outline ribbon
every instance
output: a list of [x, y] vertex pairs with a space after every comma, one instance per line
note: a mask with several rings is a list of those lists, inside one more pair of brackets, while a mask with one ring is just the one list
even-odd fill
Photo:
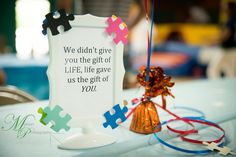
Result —
[[[175, 150], [180, 151], [185, 153], [198, 154], [204, 154], [212, 152], [211, 150], [190, 150], [178, 147], [174, 145], [172, 145], [168, 143], [161, 139], [158, 135], [158, 133], [154, 133], [155, 138], [162, 144], [166, 146]], [[216, 127], [217, 128], [223, 132], [223, 134], [219, 139], [210, 141], [205, 141], [209, 143], [214, 142], [218, 143], [220, 142], [222, 143], [218, 144], [219, 148], [220, 147], [224, 146], [224, 142], [222, 142], [220, 141], [222, 141], [225, 136], [224, 130], [216, 124], [212, 122], [204, 120], [205, 119], [193, 118], [180, 118], [186, 120], [203, 124]], [[204, 141], [195, 140], [191, 139], [186, 140], [187, 138], [184, 141], [200, 144], [203, 144]], [[161, 126], [166, 125], [171, 121], [166, 121], [162, 123]], [[183, 137], [186, 137], [182, 135], [181, 138], [183, 141]]]
[[[225, 136], [225, 132], [223, 128], [222, 128], [218, 125], [212, 122], [208, 121], [204, 119], [205, 117], [204, 113], [199, 110], [191, 108], [185, 107], [176, 107], [176, 109], [180, 108], [181, 109], [189, 110], [197, 113], [201, 115], [200, 116], [192, 117], [194, 116], [188, 117], [180, 117], [174, 113], [167, 109], [156, 103], [155, 104], [156, 106], [162, 109], [166, 112], [174, 117], [176, 117], [175, 118], [161, 123], [156, 129], [164, 125], [166, 125], [168, 130], [169, 130], [180, 135], [179, 137], [184, 141], [196, 144], [202, 144], [205, 142], [210, 143], [212, 142], [219, 143], [218, 146], [224, 146], [224, 142], [222, 142]], [[216, 128], [222, 132], [222, 134], [219, 138], [214, 140], [204, 141], [192, 139], [187, 137], [187, 135], [191, 134], [198, 133], [198, 130], [196, 130], [194, 124], [192, 123], [197, 123], [210, 126]], [[210, 150], [190, 150], [178, 147], [177, 147], [166, 142], [159, 137], [158, 135], [159, 134], [154, 132], [154, 135], [157, 140], [162, 144], [166, 146], [175, 150], [180, 151], [185, 153], [200, 154], [204, 154], [209, 153], [212, 151]], [[187, 130], [180, 130], [172, 128], [168, 125], [170, 123], [175, 121], [182, 121], [191, 126], [191, 129]], [[127, 114], [126, 118], [128, 119], [132, 114], [135, 110], [137, 106], [133, 107], [135, 108], [131, 108], [131, 111]], [[138, 99], [136, 98], [132, 100], [133, 105], [134, 104], [136, 104], [142, 100], [144, 98]]]
[[[211, 150], [190, 150], [178, 147], [170, 144], [161, 139], [157, 134], [158, 133], [154, 133], [155, 138], [162, 144], [168, 147], [181, 152], [195, 154], [206, 154], [212, 152]], [[222, 143], [217, 146], [221, 147], [224, 146], [224, 142], [222, 142]], [[165, 125], [165, 121], [164, 123], [161, 124], [164, 125]]]
[[[152, 16], [151, 23], [150, 34], [148, 30], [147, 29], [148, 35], [148, 50], [147, 61], [146, 76], [146, 82], [150, 81], [149, 80], [150, 63], [150, 62], [152, 50], [152, 38], [153, 32], [154, 16], [154, 1], [156, 0], [152, 0]], [[147, 24], [149, 20], [148, 15], [148, 0], [145, 0], [145, 4], [146, 18]]]
[[[224, 139], [225, 135], [225, 131], [218, 125], [212, 122], [208, 121], [204, 119], [192, 119], [188, 118], [188, 122], [189, 121], [202, 124], [217, 128], [218, 129], [222, 132], [222, 135], [220, 136], [221, 137], [215, 140], [204, 141], [192, 139], [190, 138], [185, 137], [187, 136], [181, 136], [180, 138], [184, 141], [185, 141], [197, 144], [203, 144], [203, 142], [212, 143], [212, 142], [217, 143], [221, 142]], [[178, 130], [174, 129], [177, 134], [178, 132]]]
[[[167, 128], [171, 131], [177, 133], [181, 135], [180, 138], [184, 141], [185, 141], [197, 144], [203, 144], [203, 142], [211, 143], [212, 142], [219, 143], [225, 136], [225, 131], [221, 127], [214, 123], [203, 119], [197, 118], [198, 119], [194, 118], [184, 117], [182, 118], [173, 113], [167, 109], [164, 108], [160, 105], [156, 103], [154, 104], [159, 107], [171, 115], [177, 118], [169, 120], [165, 123], [167, 124]], [[193, 124], [191, 122], [199, 123], [202, 124], [214, 127], [218, 129], [223, 133], [221, 137], [215, 140], [207, 141], [196, 140], [189, 138], [188, 138], [184, 135], [188, 135], [194, 133], [198, 133], [198, 130], [195, 130], [195, 128]], [[179, 130], [171, 128], [168, 124], [168, 123], [175, 121], [177, 121], [180, 120], [184, 122], [193, 127], [192, 129], [188, 130]]]

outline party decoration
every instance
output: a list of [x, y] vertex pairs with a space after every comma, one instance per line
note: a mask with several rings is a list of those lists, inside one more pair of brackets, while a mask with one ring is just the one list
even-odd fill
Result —
[[[152, 2], [152, 18], [150, 32], [147, 26], [147, 38], [148, 39], [147, 44], [148, 45], [147, 50], [147, 67], [141, 67], [138, 76], [137, 74], [137, 79], [140, 84], [145, 87], [145, 94], [144, 94], [140, 104], [134, 108], [133, 112], [133, 116], [132, 121], [130, 126], [130, 130], [139, 133], [144, 134], [148, 134], [161, 131], [161, 129], [160, 125], [161, 125], [159, 117], [156, 109], [155, 104], [151, 99], [160, 95], [162, 98], [162, 103], [164, 110], [166, 107], [166, 99], [165, 97], [169, 95], [173, 97], [174, 97], [169, 88], [173, 86], [174, 84], [175, 83], [171, 82], [170, 83], [171, 77], [165, 75], [164, 72], [161, 67], [151, 67], [150, 64], [152, 49], [152, 34], [154, 22], [154, 0]], [[148, 13], [148, 1], [146, 0], [144, 2], [145, 6], [146, 18], [147, 24], [149, 20]], [[138, 101], [136, 100], [131, 103], [134, 104]], [[128, 114], [129, 117], [132, 114]]]
[[47, 125], [48, 123], [53, 122], [53, 124], [50, 128], [57, 132], [58, 132], [62, 129], [66, 130], [67, 132], [70, 128], [71, 127], [67, 126], [67, 123], [71, 120], [71, 116], [68, 114], [67, 114], [63, 117], [62, 117], [59, 115], [62, 110], [63, 109], [59, 106], [57, 105], [52, 109], [48, 106], [43, 109], [43, 113], [39, 107], [39, 112], [42, 113], [42, 117], [41, 118], [43, 123]]
[[49, 106], [52, 107], [56, 104], [60, 104], [64, 111], [65, 112], [71, 115], [72, 119], [70, 123], [72, 127], [83, 127], [85, 123], [95, 123], [91, 119], [95, 117], [102, 118], [105, 111], [107, 111], [112, 106], [116, 104], [123, 104], [122, 91], [123, 78], [124, 74], [123, 57], [124, 44], [114, 44], [110, 37], [105, 34], [105, 30], [108, 25], [107, 22], [107, 18], [94, 16], [89, 14], [85, 15], [74, 15], [74, 20], [70, 22], [72, 28], [68, 32], [53, 36], [50, 32], [47, 34], [49, 41], [50, 50], [48, 71], [47, 72], [49, 80], [50, 88]]
[[[203, 155], [210, 153], [211, 151], [207, 149], [199, 150], [192, 150], [186, 149], [179, 147], [178, 147], [174, 145], [172, 145], [168, 143], [162, 139], [158, 136], [158, 133], [154, 133], [155, 138], [163, 145], [175, 150], [180, 152], [192, 154], [200, 154], [198, 155], [205, 154]], [[222, 143], [218, 146], [223, 146], [224, 143]], [[164, 124], [163, 122], [162, 124]]]
[[[59, 148], [68, 149], [73, 149], [90, 148], [102, 146], [116, 142], [114, 138], [105, 134], [99, 134], [94, 131], [85, 131], [90, 130], [100, 123], [93, 120], [103, 118], [103, 113], [115, 104], [122, 104], [122, 88], [124, 72], [123, 57], [124, 44], [115, 44], [111, 41], [111, 37], [106, 34], [106, 29], [110, 30], [111, 34], [116, 33], [115, 41], [125, 41], [125, 37], [124, 33], [127, 29], [127, 25], [125, 29], [115, 28], [115, 24], [112, 20], [107, 24], [107, 18], [94, 16], [90, 14], [82, 15], [65, 15], [64, 10], [60, 16], [63, 20], [53, 19], [51, 31], [55, 30], [55, 25], [65, 25], [70, 24], [71, 29], [65, 33], [59, 29], [60, 35], [53, 35], [53, 33], [47, 33], [49, 44], [49, 64], [47, 73], [50, 87], [50, 92], [49, 105], [52, 109], [56, 104], [60, 104], [64, 112], [68, 113], [71, 117], [71, 121], [67, 124], [68, 119], [63, 119], [58, 114], [59, 111], [43, 111], [48, 115], [42, 120], [46, 123], [50, 120], [57, 123], [51, 127], [56, 131], [62, 128], [68, 130], [69, 127], [79, 127], [84, 130], [82, 136], [73, 136], [61, 142]], [[50, 112], [55, 116], [47, 120]], [[52, 19], [52, 14], [49, 15]], [[47, 25], [48, 18], [46, 22]]]
[[[155, 0], [152, 0], [152, 18], [150, 32], [147, 28], [148, 43], [147, 60], [147, 67], [141, 67], [139, 73], [137, 77], [138, 82], [145, 88], [145, 93], [141, 99], [136, 98], [131, 101], [133, 105], [140, 103], [132, 109], [127, 115], [126, 118], [129, 118], [133, 113], [133, 118], [130, 126], [130, 130], [138, 133], [147, 134], [154, 133], [154, 135], [159, 142], [164, 145], [175, 150], [186, 153], [199, 154], [205, 154], [210, 152], [214, 150], [218, 150], [220, 154], [225, 155], [230, 154], [234, 155], [236, 154], [230, 150], [232, 149], [225, 147], [221, 147], [224, 146], [225, 131], [218, 125], [212, 122], [205, 120], [204, 112], [193, 110], [201, 115], [200, 117], [181, 117], [175, 114], [166, 108], [166, 96], [170, 96], [174, 98], [174, 96], [169, 89], [174, 86], [174, 82], [171, 82], [171, 77], [165, 75], [163, 70], [159, 67], [151, 67], [150, 62], [152, 50], [152, 33], [154, 17], [154, 4]], [[164, 140], [159, 137], [158, 133], [163, 125], [166, 125], [168, 131], [175, 132], [176, 136], [186, 142], [202, 145], [202, 144], [206, 144], [208, 149], [202, 150], [190, 150], [175, 146], [168, 143]], [[216, 139], [208, 141], [203, 141], [196, 139], [189, 138], [187, 135], [194, 134], [199, 134], [198, 130], [193, 123], [196, 123], [213, 127], [221, 131], [221, 135], [219, 135]], [[159, 107], [175, 118], [161, 123], [157, 111], [156, 106]], [[189, 126], [187, 130], [180, 130], [169, 126], [168, 123], [170, 123], [174, 121], [181, 121], [185, 123]], [[152, 101], [151, 98], [158, 97], [156, 96], [161, 96], [162, 100], [162, 106]], [[147, 24], [149, 20], [148, 13], [148, 1], [144, 0], [146, 16]]]
[[212, 142], [210, 143], [206, 142], [203, 142], [203, 144], [207, 146], [205, 147], [212, 151], [216, 150], [220, 153], [219, 154], [223, 155], [227, 155], [231, 154], [232, 155], [236, 155], [235, 151], [234, 153], [230, 148], [223, 146], [225, 147], [219, 147], [216, 143]]
[[152, 101], [142, 101], [144, 102], [140, 103], [134, 112], [132, 122], [130, 126], [130, 130], [131, 130], [138, 133], [147, 134], [160, 131], [162, 129], [160, 128], [156, 129], [156, 128], [160, 123], [159, 117], [156, 109], [154, 103], [153, 105]]
[[164, 75], [162, 68], [158, 67], [151, 67], [149, 71], [149, 80], [150, 81], [146, 82], [146, 69], [145, 67], [141, 67], [138, 76], [137, 74], [137, 79], [140, 84], [145, 87], [145, 94], [144, 94], [140, 104], [138, 105], [134, 111], [132, 121], [130, 126], [130, 130], [138, 133], [145, 134], [149, 134], [155, 132], [161, 131], [161, 127], [157, 128], [158, 125], [160, 125], [160, 121], [154, 102], [150, 99], [160, 95], [162, 96], [163, 103], [163, 107], [166, 108], [166, 104], [165, 97], [166, 96], [170, 95], [174, 97], [171, 93], [169, 88], [173, 86], [175, 84], [174, 83], [170, 81], [171, 77]]
[[43, 30], [42, 32], [45, 36], [47, 33], [46, 29], [49, 28], [51, 30], [52, 34], [52, 35], [56, 35], [59, 34], [58, 27], [58, 26], [62, 26], [64, 27], [64, 31], [67, 31], [71, 29], [72, 28], [69, 22], [70, 21], [74, 20], [74, 15], [72, 14], [67, 15], [64, 9], [60, 9], [59, 11], [58, 9], [58, 12], [60, 16], [61, 17], [55, 18], [54, 15], [56, 14], [52, 13], [48, 13], [45, 17], [46, 17], [46, 21], [45, 19], [43, 25], [42, 24]]
[[[223, 128], [222, 128], [218, 125], [210, 121], [204, 119], [204, 114], [201, 114], [202, 113], [195, 109], [189, 109], [197, 113], [201, 113], [199, 114], [202, 116], [196, 117], [184, 117], [182, 118], [175, 114], [169, 110], [164, 108], [160, 105], [156, 103], [154, 104], [158, 107], [159, 107], [174, 117], [175, 117], [175, 119], [171, 119], [162, 123], [161, 125], [167, 125], [167, 129], [172, 132], [177, 133], [178, 137], [180, 137], [183, 141], [195, 144], [203, 144], [207, 145], [210, 143], [216, 143], [211, 145], [215, 148], [220, 148], [225, 145], [223, 141], [225, 137], [225, 132]], [[195, 125], [191, 122], [197, 123], [203, 125], [205, 125], [216, 128], [217, 129], [221, 132], [221, 136], [220, 134], [217, 139], [207, 141], [203, 141], [201, 140], [188, 138], [187, 135], [195, 133], [198, 133], [198, 131], [199, 130], [195, 129]], [[215, 149], [209, 147], [208, 149], [212, 149], [210, 150], [190, 150], [178, 147], [177, 147], [174, 145], [172, 145], [161, 139], [158, 135], [158, 133], [154, 133], [155, 138], [162, 144], [168, 147], [181, 152], [195, 154], [204, 154], [209, 153]], [[174, 121], [182, 121], [187, 124], [192, 126], [192, 129], [188, 130], [184, 130], [174, 129], [170, 127], [168, 127], [168, 123], [169, 123]]]
[[[205, 117], [204, 114], [198, 117], [186, 117], [182, 118], [177, 115], [169, 110], [167, 109], [165, 109], [160, 105], [156, 103], [155, 104], [156, 106], [162, 109], [174, 117], [175, 117], [175, 119], [171, 119], [167, 121], [161, 123], [158, 127], [165, 126], [163, 125], [168, 125], [168, 123], [170, 123], [174, 121], [182, 121], [187, 124], [193, 127], [189, 130], [184, 130], [170, 129], [170, 127], [167, 127], [168, 130], [177, 133], [177, 136], [175, 137], [179, 137], [184, 141], [196, 144], [200, 144], [201, 145], [205, 142], [210, 143], [214, 141], [220, 144], [217, 145], [219, 146], [223, 146], [224, 144], [224, 142], [222, 142], [225, 136], [225, 132], [224, 131], [221, 127], [214, 123], [201, 118]], [[194, 133], [198, 133], [198, 130], [195, 129], [195, 125], [192, 122], [210, 126], [220, 130], [222, 132], [222, 136], [221, 134], [218, 139], [213, 140], [209, 141], [204, 141], [192, 139], [187, 138], [187, 135]], [[155, 138], [162, 144], [177, 151], [194, 154], [206, 154], [211, 152], [211, 151], [207, 149], [201, 150], [191, 150], [175, 146], [176, 145], [171, 145], [171, 144], [165, 141], [159, 137], [158, 133], [154, 133]], [[200, 112], [194, 109], [189, 109], [195, 112]]]
[[[118, 44], [120, 41], [124, 44], [127, 44], [128, 40], [127, 39], [128, 34], [128, 30], [127, 26], [122, 20], [120, 17], [116, 17], [114, 14], [113, 16], [108, 18], [107, 20], [108, 26], [106, 29], [106, 33], [107, 31], [108, 35], [112, 35], [114, 33], [116, 34], [115, 38], [112, 40], [116, 43], [114, 44]], [[122, 30], [121, 26], [122, 24], [123, 28]]]
[[44, 111], [43, 108], [40, 107], [38, 110], [38, 113], [42, 114], [41, 119], [40, 117], [40, 121], [43, 125], [47, 125], [46, 124], [43, 120], [47, 115]]
[[174, 82], [171, 82], [171, 77], [164, 74], [164, 72], [162, 68], [160, 67], [151, 67], [149, 71], [149, 81], [147, 81], [145, 80], [146, 76], [146, 70], [144, 66], [142, 67], [141, 67], [138, 76], [137, 74], [137, 79], [140, 84], [145, 87], [145, 96], [150, 98], [155, 97], [161, 95], [163, 108], [166, 108], [166, 101], [165, 97], [169, 95], [174, 98], [174, 96], [171, 92], [170, 87], [172, 87], [174, 86]]
[[118, 120], [120, 120], [119, 122], [124, 122], [126, 119], [125, 113], [129, 110], [128, 109], [126, 106], [121, 109], [120, 105], [118, 104], [114, 106], [113, 107], [114, 113], [110, 114], [112, 113], [109, 111], [108, 111], [104, 113], [104, 116], [106, 120], [105, 124], [104, 122], [103, 125], [105, 128], [108, 127], [109, 124], [113, 130], [114, 129], [119, 126], [118, 125], [117, 122], [118, 124]]

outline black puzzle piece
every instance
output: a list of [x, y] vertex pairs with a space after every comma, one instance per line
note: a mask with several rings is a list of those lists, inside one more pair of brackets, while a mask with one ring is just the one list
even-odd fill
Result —
[[59, 11], [58, 9], [58, 13], [61, 15], [57, 18], [54, 18], [54, 13], [49, 13], [44, 17], [46, 17], [46, 21], [44, 20], [42, 27], [43, 27], [43, 31], [42, 31], [45, 36], [46, 32], [46, 29], [49, 28], [51, 30], [52, 34], [52, 35], [56, 35], [60, 33], [59, 32], [57, 28], [59, 27], [57, 26], [62, 26], [64, 27], [64, 31], [67, 31], [71, 29], [72, 28], [69, 22], [70, 21], [74, 20], [74, 15], [72, 14], [67, 15], [64, 9], [60, 9]]

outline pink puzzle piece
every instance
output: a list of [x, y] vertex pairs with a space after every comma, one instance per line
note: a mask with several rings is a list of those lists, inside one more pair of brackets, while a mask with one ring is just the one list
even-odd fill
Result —
[[124, 26], [123, 30], [122, 28], [121, 30], [120, 26], [123, 22], [121, 18], [119, 17], [118, 17], [114, 20], [113, 21], [112, 17], [110, 17], [107, 19], [108, 25], [107, 29], [106, 27], [106, 31], [110, 36], [113, 32], [114, 34], [115, 32], [116, 36], [113, 40], [117, 45], [121, 40], [123, 43], [123, 44], [127, 44], [128, 40], [127, 41], [128, 30], [127, 26]]

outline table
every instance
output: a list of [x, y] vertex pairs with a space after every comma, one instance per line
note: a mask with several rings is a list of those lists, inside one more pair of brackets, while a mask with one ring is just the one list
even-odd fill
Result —
[[[110, 134], [118, 138], [117, 143], [103, 147], [94, 149], [70, 151], [71, 150], [62, 150], [57, 148], [57, 145], [66, 137], [77, 132], [77, 133], [82, 131], [78, 128], [73, 128], [67, 133], [64, 132], [56, 134], [52, 132], [48, 127], [41, 125], [37, 120], [41, 117], [37, 112], [38, 107], [47, 105], [49, 101], [39, 101], [39, 102], [0, 107], [0, 127], [4, 122], [4, 117], [9, 114], [21, 115], [34, 114], [36, 120], [31, 119], [27, 122], [27, 126], [32, 126], [32, 132], [23, 138], [20, 139], [16, 137], [16, 131], [11, 130], [7, 131], [0, 131], [0, 156], [7, 157], [17, 156], [18, 157], [30, 157], [32, 156], [37, 157], [48, 156], [53, 157], [64, 156], [62, 157], [73, 156], [86, 157], [93, 156], [109, 156], [130, 157], [134, 156], [139, 157], [148, 156], [152, 157], [157, 156], [182, 156], [184, 155], [177, 152], [165, 151], [168, 149], [162, 147], [154, 142], [150, 144], [150, 139], [154, 135], [139, 135], [131, 132], [127, 129], [129, 121], [126, 122], [121, 126], [118, 129], [112, 130], [108, 128], [106, 129], [101, 126], [97, 126], [96, 130]], [[236, 104], [235, 106], [236, 99], [235, 95], [236, 91], [236, 79], [223, 79], [221, 80], [203, 80], [191, 81], [183, 83], [179, 83], [174, 87], [173, 92], [176, 97], [175, 101], [170, 99], [168, 107], [171, 108], [171, 105], [180, 106], [186, 106], [196, 108], [202, 111], [206, 114], [207, 119], [219, 123], [226, 131], [227, 146], [231, 147], [236, 152]], [[130, 100], [135, 97], [142, 96], [143, 90], [133, 89], [124, 91], [124, 98]], [[161, 118], [163, 121], [162, 112], [158, 110], [158, 111]], [[213, 153], [207, 156], [218, 156], [217, 154]]]

